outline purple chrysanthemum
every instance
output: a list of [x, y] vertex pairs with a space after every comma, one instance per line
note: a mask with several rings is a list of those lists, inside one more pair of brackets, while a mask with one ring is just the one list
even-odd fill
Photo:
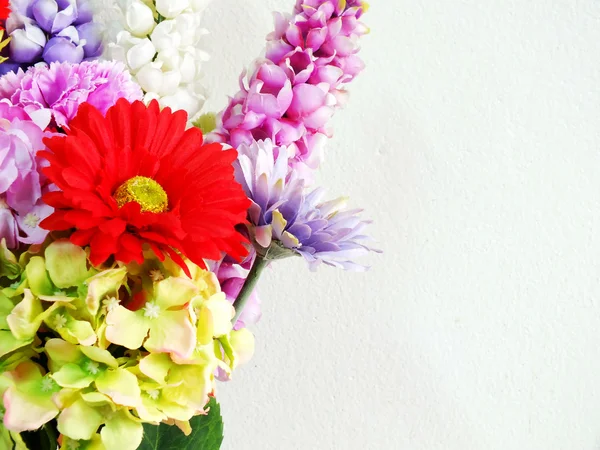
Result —
[[217, 129], [209, 136], [209, 140], [228, 143], [237, 148], [242, 144], [251, 145], [254, 140], [270, 139], [279, 146], [286, 146], [292, 154], [290, 165], [301, 172], [304, 178], [310, 178], [309, 172], [321, 163], [323, 143], [332, 135], [327, 125], [336, 108], [344, 104], [346, 97], [344, 85], [351, 80], [365, 67], [358, 56], [358, 38], [369, 31], [359, 19], [367, 6], [356, 0], [298, 0], [294, 16], [275, 14], [275, 31], [269, 35], [265, 59], [257, 60], [247, 79], [243, 73], [240, 81], [241, 89], [217, 119]]
[[297, 173], [288, 169], [288, 154], [286, 148], [273, 146], [270, 140], [255, 142], [249, 146], [242, 144], [238, 149], [239, 156], [235, 166], [236, 179], [242, 186], [252, 203], [248, 213], [250, 235], [259, 255], [265, 259], [270, 260], [297, 254], [303, 256], [313, 271], [321, 263], [349, 270], [365, 270], [364, 266], [354, 263], [353, 259], [374, 250], [365, 244], [371, 239], [362, 232], [370, 222], [362, 220], [357, 216], [362, 210], [345, 210], [346, 200], [342, 198], [325, 202], [321, 201], [324, 193], [323, 189], [317, 189], [306, 195], [303, 180], [298, 177]]
[[44, 241], [47, 232], [38, 226], [40, 222], [52, 213], [53, 209], [42, 202], [41, 198], [50, 188], [47, 180], [40, 171], [42, 162], [35, 154], [44, 148], [42, 141], [44, 133], [35, 123], [16, 118], [11, 122], [5, 119], [0, 120], [0, 239], [6, 239], [8, 248], [17, 248], [19, 243], [38, 244]]
[[13, 105], [21, 107], [29, 114], [45, 110], [49, 112], [56, 126], [62, 127], [67, 125], [75, 116], [80, 105], [85, 102], [90, 103], [104, 114], [120, 98], [124, 98], [129, 101], [141, 100], [143, 94], [139, 86], [134, 82], [122, 63], [111, 61], [91, 61], [78, 64], [64, 63], [53, 63], [48, 66], [35, 66], [24, 72], [20, 70], [16, 73], [11, 72], [0, 78], [0, 99], [4, 98], [9, 100]]
[[12, 10], [5, 27], [11, 38], [8, 54], [9, 60], [1, 66], [2, 73], [19, 68], [26, 68], [42, 61], [47, 63], [56, 62], [65, 62], [78, 63], [85, 59], [95, 58], [102, 54], [102, 37], [100, 28], [92, 22], [92, 10], [89, 0], [13, 0], [11, 6]]

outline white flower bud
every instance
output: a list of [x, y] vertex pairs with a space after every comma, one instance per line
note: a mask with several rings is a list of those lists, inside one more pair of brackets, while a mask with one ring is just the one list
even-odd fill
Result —
[[190, 85], [186, 87], [179, 87], [173, 95], [162, 97], [160, 101], [162, 107], [169, 107], [175, 110], [185, 110], [188, 114], [189, 120], [193, 120], [201, 109], [206, 99], [204, 96], [194, 93]]
[[162, 96], [166, 96], [173, 95], [177, 92], [181, 79], [181, 75], [180, 75], [179, 71], [169, 71], [167, 72], [163, 72], [163, 83], [161, 88], [158, 93]]
[[157, 57], [157, 61], [161, 61], [164, 65], [162, 67], [164, 71], [175, 70], [179, 70], [182, 62], [182, 58], [179, 52], [176, 48], [169, 48], [159, 52]]
[[163, 84], [163, 73], [158, 64], [154, 63], [150, 63], [143, 66], [136, 75], [136, 78], [142, 89], [146, 92], [155, 93], [159, 94]]
[[179, 69], [180, 70], [182, 83], [189, 83], [193, 82], [196, 77], [196, 63], [194, 59], [194, 55], [190, 52], [186, 52], [183, 56]]
[[156, 25], [152, 10], [140, 0], [133, 0], [131, 4], [127, 9], [125, 15], [127, 26], [133, 35], [140, 37], [144, 37], [150, 34]]
[[181, 45], [181, 34], [177, 31], [174, 20], [168, 20], [162, 22], [156, 26], [151, 35], [151, 38], [157, 50], [160, 51], [175, 48], [179, 48]]
[[143, 66], [151, 62], [156, 54], [156, 50], [152, 42], [148, 38], [142, 39], [133, 38], [139, 40], [127, 53], [127, 62], [131, 70], [135, 72]]
[[178, 15], [182, 13], [185, 9], [190, 7], [190, 0], [156, 0], [156, 9], [163, 17], [168, 18], [173, 18]]

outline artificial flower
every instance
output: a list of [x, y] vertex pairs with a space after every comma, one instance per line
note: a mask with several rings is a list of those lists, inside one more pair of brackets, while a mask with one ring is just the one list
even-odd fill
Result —
[[[144, 91], [146, 104], [156, 99], [162, 107], [186, 111], [191, 121], [197, 116], [206, 99], [206, 91], [201, 81], [204, 65], [209, 58], [207, 53], [200, 49], [200, 41], [208, 31], [201, 27], [201, 13], [210, 1], [170, 0], [160, 1], [150, 4], [141, 0], [125, 0], [117, 8], [117, 22], [121, 28], [117, 30], [112, 26], [112, 33], [108, 33], [108, 54], [110, 58], [125, 63]], [[99, 20], [105, 22], [109, 20], [108, 11], [99, 13]]]
[[[9, 248], [17, 248], [21, 243], [34, 244], [42, 243], [47, 235], [47, 231], [39, 227], [40, 222], [52, 213], [52, 208], [41, 201], [43, 194], [49, 192], [51, 188], [47, 179], [40, 171], [44, 164], [43, 160], [36, 156], [37, 151], [44, 149], [44, 145], [42, 141], [44, 133], [36, 124], [30, 121], [16, 118], [11, 122], [4, 120], [0, 121], [0, 239], [5, 239]], [[18, 110], [7, 106], [15, 114], [22, 117]]]
[[8, 17], [10, 13], [10, 0], [0, 0], [0, 21], [4, 22]]
[[[236, 300], [247, 278], [249, 269], [257, 253], [252, 252], [250, 256], [241, 265], [227, 259], [219, 264], [218, 268], [214, 269], [221, 287], [222, 292], [225, 294], [227, 300], [232, 303]], [[262, 315], [261, 308], [261, 302], [257, 291], [255, 289], [251, 294], [245, 307], [238, 319], [234, 325], [235, 330], [249, 327], [255, 324], [260, 320]]]
[[13, 2], [13, 9], [6, 23], [6, 28], [11, 38], [9, 56], [9, 64], [0, 68], [5, 73], [18, 67], [28, 67], [42, 61], [47, 63], [56, 62], [64, 62], [79, 63], [85, 58], [93, 58], [99, 56], [102, 52], [101, 39], [101, 31], [92, 21], [92, 11], [88, 0], [20, 0]]
[[142, 93], [138, 85], [134, 82], [122, 63], [110, 61], [86, 61], [79, 64], [63, 63], [55, 63], [33, 67], [25, 72], [20, 69], [15, 73], [11, 72], [0, 78], [0, 99], [7, 99], [15, 106], [21, 107], [30, 115], [41, 112], [45, 112], [52, 116], [54, 126], [65, 127], [74, 118], [81, 104], [86, 102], [97, 108], [103, 115], [121, 97], [131, 102], [142, 98]]
[[[13, 288], [0, 290], [0, 393], [3, 397], [4, 426], [9, 433], [37, 429], [56, 417], [58, 430], [62, 435], [62, 448], [118, 448], [136, 450], [142, 438], [142, 422], [153, 423], [178, 421], [183, 428], [194, 415], [202, 414], [215, 385], [215, 372], [220, 369], [228, 378], [234, 368], [246, 362], [253, 352], [255, 338], [246, 330], [232, 331], [233, 308], [220, 291], [215, 275], [187, 262], [191, 278], [182, 278], [183, 270], [170, 259], [161, 262], [149, 254], [142, 265], [116, 265], [101, 271], [91, 268], [86, 251], [66, 240], [57, 240], [49, 245], [43, 253], [32, 253], [18, 262], [9, 251], [0, 254], [9, 263], [22, 268], [14, 276], [20, 280]], [[95, 338], [85, 342], [75, 337], [87, 327]], [[80, 323], [71, 334], [63, 332], [71, 319]], [[42, 341], [35, 337], [43, 327], [45, 334], [54, 336]], [[35, 362], [42, 352], [45, 369]], [[139, 294], [146, 298], [138, 303]], [[115, 348], [122, 357], [115, 357]]]
[[374, 250], [364, 243], [370, 239], [362, 233], [369, 222], [359, 219], [360, 210], [345, 210], [345, 199], [342, 198], [322, 203], [323, 189], [317, 189], [305, 195], [304, 180], [298, 178], [296, 173], [288, 170], [288, 156], [286, 148], [276, 148], [270, 140], [254, 142], [251, 146], [242, 145], [238, 148], [239, 156], [236, 165], [236, 178], [241, 184], [252, 203], [248, 211], [249, 231], [258, 253], [263, 258], [267, 260], [277, 259], [295, 254], [303, 256], [313, 271], [321, 263], [349, 270], [364, 270], [365, 267], [353, 262], [354, 258]]
[[184, 112], [172, 112], [168, 107], [161, 111], [156, 101], [147, 106], [140, 102], [130, 103], [122, 99], [104, 116], [89, 104], [82, 105], [76, 118], [71, 123], [67, 137], [55, 137], [46, 141], [49, 150], [41, 154], [50, 162], [44, 173], [61, 190], [44, 195], [44, 201], [57, 210], [41, 224], [48, 230], [75, 230], [69, 239], [79, 246], [90, 246], [90, 261], [97, 267], [113, 256], [117, 261], [143, 263], [143, 244], [148, 244], [161, 260], [167, 254], [189, 272], [182, 257], [186, 257], [199, 266], [204, 267], [204, 258], [219, 260], [223, 251], [236, 259], [246, 255], [245, 239], [235, 230], [235, 226], [243, 221], [249, 202], [238, 183], [234, 180], [232, 163], [236, 157], [235, 150], [224, 150], [220, 144], [203, 145], [202, 133], [197, 128], [185, 129], [187, 117]]
[[217, 120], [217, 128], [208, 137], [208, 141], [228, 143], [233, 146], [250, 145], [256, 140], [271, 139], [277, 146], [285, 146], [292, 156], [288, 162], [307, 182], [312, 179], [311, 173], [322, 162], [324, 141], [332, 135], [328, 126], [336, 107], [342, 107], [346, 99], [344, 85], [353, 79], [363, 68], [362, 61], [357, 57], [359, 37], [369, 31], [359, 20], [367, 5], [355, 0], [299, 0], [294, 15], [275, 14], [275, 31], [269, 35], [265, 57], [255, 61], [246, 80], [244, 72], [240, 79], [241, 90], [232, 98]]

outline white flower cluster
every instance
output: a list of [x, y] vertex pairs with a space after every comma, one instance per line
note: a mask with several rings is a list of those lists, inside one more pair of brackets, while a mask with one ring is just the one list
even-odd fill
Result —
[[206, 91], [201, 81], [203, 65], [210, 57], [207, 53], [199, 49], [199, 41], [208, 31], [200, 26], [202, 13], [211, 0], [117, 0], [113, 0], [108, 8], [100, 8], [107, 30], [107, 58], [124, 62], [145, 93], [145, 102], [157, 99], [162, 107], [169, 107], [175, 110], [186, 110], [191, 121], [198, 115], [206, 99]]

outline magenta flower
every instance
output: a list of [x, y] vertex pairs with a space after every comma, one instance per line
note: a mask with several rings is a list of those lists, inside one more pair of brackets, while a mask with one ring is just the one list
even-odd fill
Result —
[[302, 177], [310, 179], [310, 172], [318, 167], [322, 159], [324, 142], [331, 136], [328, 124], [337, 107], [343, 106], [346, 99], [345, 84], [353, 79], [365, 67], [357, 55], [359, 38], [369, 30], [359, 20], [365, 9], [363, 4], [355, 0], [306, 0], [297, 2], [294, 16], [275, 14], [275, 31], [269, 35], [265, 59], [257, 60], [246, 81], [244, 73], [240, 82], [241, 89], [218, 118], [216, 131], [209, 136], [208, 140], [228, 143], [237, 148], [241, 145], [251, 145], [253, 141], [270, 139], [278, 146], [285, 146], [292, 157], [289, 161], [291, 167], [299, 171]]
[[30, 121], [24, 121], [17, 118], [12, 123], [5, 119], [0, 122], [0, 239], [6, 239], [8, 248], [16, 248], [20, 243], [33, 244], [38, 244], [44, 241], [48, 232], [38, 227], [39, 223], [53, 212], [52, 208], [44, 204], [41, 200], [42, 195], [51, 189], [44, 175], [41, 174], [42, 160], [37, 157], [36, 152], [44, 148], [42, 141], [44, 133], [36, 124]]
[[30, 68], [26, 73], [20, 70], [16, 73], [8, 73], [0, 79], [0, 98], [8, 99], [13, 105], [21, 107], [30, 115], [40, 111], [48, 111], [56, 126], [64, 127], [74, 118], [80, 105], [85, 102], [89, 103], [104, 113], [120, 98], [124, 98], [130, 102], [142, 99], [142, 92], [139, 86], [134, 82], [122, 63], [110, 61], [94, 61], [77, 64], [65, 63], [53, 63], [48, 66], [38, 66]]

